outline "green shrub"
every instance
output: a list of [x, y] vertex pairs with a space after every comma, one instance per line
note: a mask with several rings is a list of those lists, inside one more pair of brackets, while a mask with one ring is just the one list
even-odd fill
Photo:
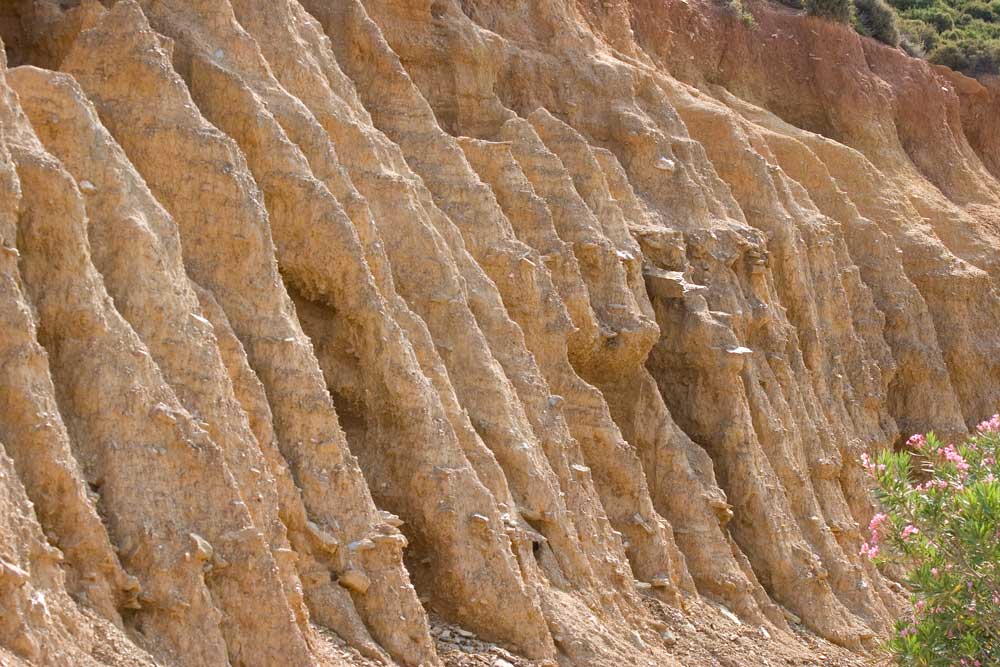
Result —
[[916, 9], [931, 8], [934, 4], [935, 0], [893, 0], [892, 5], [898, 11], [904, 11]]
[[998, 17], [994, 12], [994, 8], [990, 5], [980, 1], [969, 2], [965, 6], [965, 13], [974, 18], [986, 21], [995, 21]]
[[973, 76], [985, 74], [995, 74], [1000, 72], [1000, 40], [992, 40], [983, 42], [972, 40], [964, 40], [960, 42], [944, 42], [938, 45], [929, 55], [930, 61]]
[[1000, 415], [980, 425], [977, 433], [960, 446], [944, 445], [932, 434], [911, 437], [906, 452], [884, 452], [874, 464], [864, 455], [861, 461], [877, 480], [876, 493], [885, 511], [875, 515], [869, 526], [871, 535], [860, 551], [878, 563], [895, 565], [904, 575], [903, 583], [911, 593], [912, 612], [896, 621], [894, 633], [885, 645], [893, 663], [901, 667], [986, 667], [1000, 664], [1000, 466]]
[[945, 42], [936, 47], [931, 53], [929, 58], [933, 63], [944, 65], [956, 71], [967, 71], [969, 67], [969, 61], [964, 51], [954, 42]]
[[919, 48], [921, 52], [921, 57], [925, 54], [933, 50], [939, 41], [940, 36], [937, 30], [923, 22], [918, 20], [906, 19], [901, 19], [899, 25], [902, 35], [901, 40], [903, 44], [909, 43], [914, 46]]
[[910, 11], [905, 14], [906, 17], [923, 23], [927, 25], [940, 35], [954, 29], [955, 25], [955, 20], [950, 10], [947, 7], [935, 6], [928, 8], [924, 8]]
[[844, 23], [849, 23], [852, 18], [852, 4], [851, 0], [805, 0], [805, 8], [808, 14], [834, 21]]
[[872, 37], [892, 46], [898, 46], [912, 56], [925, 58], [937, 64], [945, 65], [970, 76], [1000, 73], [1000, 0], [777, 0], [789, 7], [805, 9], [808, 14], [843, 23], [852, 23], [859, 33]]
[[891, 46], [898, 46], [900, 42], [900, 35], [897, 27], [895, 11], [883, 0], [854, 0], [855, 12], [855, 26], [860, 33], [876, 39]]
[[741, 0], [722, 0], [723, 5], [732, 15], [740, 20], [746, 27], [751, 28], [756, 27], [756, 20], [752, 13], [746, 7]]
[[905, 35], [902, 35], [900, 41], [900, 47], [910, 56], [916, 58], [926, 58], [926, 51], [920, 43], [914, 41], [909, 37]]
[[947, 66], [972, 76], [1000, 72], [1000, 0], [887, 0], [899, 16], [898, 27], [901, 37], [900, 43], [907, 52], [916, 55], [925, 54], [933, 62]]

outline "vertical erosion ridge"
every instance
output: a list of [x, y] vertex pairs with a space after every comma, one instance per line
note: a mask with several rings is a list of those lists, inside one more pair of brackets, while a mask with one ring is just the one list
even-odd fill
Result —
[[829, 25], [760, 7], [752, 30], [710, 2], [511, 0], [13, 0], [0, 13], [0, 495], [0, 664], [70, 667], [571, 666], [769, 664], [858, 665], [904, 607], [902, 590], [857, 554], [874, 509], [859, 458], [925, 429], [957, 437], [1000, 405], [1000, 193], [995, 82], [968, 79]]

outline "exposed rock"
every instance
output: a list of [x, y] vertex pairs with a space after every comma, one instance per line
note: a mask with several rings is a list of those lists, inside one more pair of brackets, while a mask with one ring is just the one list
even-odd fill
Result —
[[848, 29], [760, 6], [752, 30], [711, 2], [482, 0], [17, 0], [0, 7], [0, 31], [12, 68], [0, 61], [0, 658], [3, 665], [376, 665], [436, 666], [801, 664], [856, 665], [904, 607], [900, 589], [857, 553], [874, 507], [859, 458], [923, 429], [957, 436], [1000, 405], [1000, 168], [996, 79], [973, 80], [861, 38]]

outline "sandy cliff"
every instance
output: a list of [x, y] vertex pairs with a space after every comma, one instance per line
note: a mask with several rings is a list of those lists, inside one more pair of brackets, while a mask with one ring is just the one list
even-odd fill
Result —
[[900, 588], [857, 554], [873, 509], [859, 458], [923, 429], [958, 435], [1000, 405], [1000, 87], [912, 59], [845, 29], [768, 5], [752, 5], [753, 26], [706, 0], [11, 0], [0, 15], [0, 319], [0, 664], [207, 667], [417, 665], [856, 665], [904, 606]]

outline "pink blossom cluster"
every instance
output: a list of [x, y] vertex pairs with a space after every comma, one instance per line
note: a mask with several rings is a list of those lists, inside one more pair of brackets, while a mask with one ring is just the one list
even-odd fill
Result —
[[995, 433], [1000, 432], [1000, 414], [995, 414], [990, 419], [980, 423], [977, 428], [978, 432], [983, 433]]
[[907, 441], [907, 445], [913, 448], [918, 449], [922, 448], [926, 443], [926, 437], [922, 434], [913, 434]]
[[943, 457], [947, 460], [954, 463], [959, 471], [966, 472], [969, 470], [969, 465], [955, 448], [954, 445], [950, 444], [943, 448], [939, 448], [937, 452], [939, 456]]
[[866, 556], [871, 559], [877, 558], [880, 550], [879, 541], [881, 536], [880, 531], [888, 518], [885, 513], [879, 512], [872, 519], [869, 525], [870, 536], [869, 541], [862, 544], [858, 555]]
[[886, 470], [886, 466], [883, 464], [877, 464], [873, 461], [871, 459], [867, 453], [862, 453], [860, 458], [862, 465], [869, 473], [873, 473], [877, 471], [882, 472]]
[[943, 489], [947, 489], [949, 485], [947, 481], [940, 479], [932, 479], [920, 484], [916, 485], [915, 489], [920, 492], [924, 493], [935, 488]]

